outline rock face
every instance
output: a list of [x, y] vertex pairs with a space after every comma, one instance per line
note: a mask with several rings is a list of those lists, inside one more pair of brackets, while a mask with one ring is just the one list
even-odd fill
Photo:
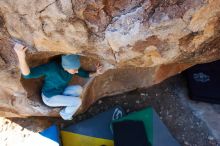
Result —
[[[0, 69], [0, 115], [5, 116], [57, 116], [59, 108], [51, 108], [47, 107], [43, 104], [39, 95], [42, 80], [26, 80], [22, 79], [18, 68], [18, 62], [15, 54], [12, 48], [14, 42], [18, 41], [28, 46], [27, 60], [30, 66], [35, 66], [46, 62], [57, 55], [68, 53], [78, 54], [82, 55], [82, 63], [85, 68], [90, 70], [94, 69], [94, 62], [101, 62], [104, 66], [104, 74], [92, 79], [86, 84], [82, 95], [83, 101], [81, 112], [85, 110], [99, 98], [143, 87], [148, 87], [184, 70], [193, 65], [199, 63], [212, 61], [220, 58], [220, 0], [108, 0], [1, 0], [0, 3]], [[75, 83], [78, 81], [83, 82], [81, 79], [76, 79]]]

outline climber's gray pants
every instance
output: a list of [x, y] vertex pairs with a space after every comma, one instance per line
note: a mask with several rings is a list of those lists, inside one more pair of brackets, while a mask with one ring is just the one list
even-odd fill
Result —
[[55, 107], [66, 106], [65, 108], [60, 111], [60, 113], [61, 117], [65, 120], [71, 120], [73, 115], [74, 115], [78, 108], [80, 107], [81, 103], [80, 95], [82, 91], [82, 87], [79, 85], [74, 85], [66, 87], [62, 95], [59, 95], [53, 96], [49, 98], [43, 95], [43, 92], [42, 95], [42, 99], [45, 104], [51, 107]]

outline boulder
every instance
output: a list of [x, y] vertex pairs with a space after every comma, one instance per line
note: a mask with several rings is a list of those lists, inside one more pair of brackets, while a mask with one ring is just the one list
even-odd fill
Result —
[[0, 116], [58, 116], [59, 108], [52, 108], [45, 106], [42, 102], [40, 95], [40, 90], [42, 83], [42, 79], [24, 80], [21, 76], [19, 69], [17, 57], [13, 49], [13, 43], [18, 42], [28, 46], [27, 57], [28, 64], [32, 67], [49, 61], [57, 57], [57, 55], [72, 53], [81, 55], [81, 61], [84, 68], [88, 70], [94, 71], [95, 62], [100, 62], [103, 66], [104, 73], [94, 78], [91, 78], [86, 84], [84, 80], [77, 78], [74, 79], [73, 83], [78, 84], [85, 84], [82, 96], [83, 102], [79, 112], [84, 112], [92, 104], [100, 98], [129, 91], [138, 88], [146, 88], [158, 83], [173, 75], [179, 73], [193, 65], [213, 61], [220, 58], [220, 0], [108, 0], [1, 0], [0, 3], [0, 111]]

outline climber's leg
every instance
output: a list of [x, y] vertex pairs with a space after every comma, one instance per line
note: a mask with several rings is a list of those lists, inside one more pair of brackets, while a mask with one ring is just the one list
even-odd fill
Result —
[[45, 104], [51, 107], [67, 106], [61, 110], [60, 113], [61, 117], [65, 120], [71, 120], [72, 118], [72, 117], [80, 106], [82, 102], [81, 101], [80, 97], [71, 96], [59, 95], [54, 96], [50, 98], [46, 97], [42, 94], [42, 98]]
[[42, 98], [44, 103], [49, 106], [52, 107], [66, 106], [66, 108], [62, 109], [60, 112], [61, 117], [66, 120], [70, 120], [80, 106], [81, 104], [80, 94], [82, 91], [82, 87], [78, 85], [74, 85], [76, 86], [70, 86], [66, 88], [63, 94], [65, 95], [57, 95], [49, 98], [47, 97], [42, 94]]
[[83, 88], [79, 85], [71, 85], [73, 86], [69, 86], [66, 88], [65, 89], [63, 93], [63, 95], [74, 96], [80, 96], [80, 95], [82, 92]]

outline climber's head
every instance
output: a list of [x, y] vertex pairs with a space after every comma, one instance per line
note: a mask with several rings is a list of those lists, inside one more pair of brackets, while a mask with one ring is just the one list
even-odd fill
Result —
[[78, 69], [80, 68], [80, 59], [78, 58], [81, 58], [77, 55], [76, 55], [70, 54], [72, 55], [62, 55], [62, 67], [63, 67], [65, 71], [70, 72], [68, 73], [73, 74], [78, 73]]

